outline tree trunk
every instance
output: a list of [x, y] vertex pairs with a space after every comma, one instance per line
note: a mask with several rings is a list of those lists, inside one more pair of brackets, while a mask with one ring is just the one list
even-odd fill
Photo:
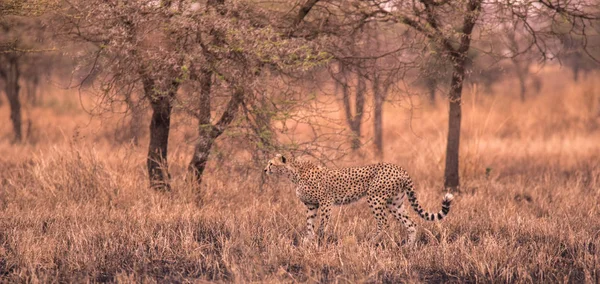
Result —
[[150, 127], [150, 140], [147, 160], [147, 164], [151, 187], [160, 190], [170, 190], [169, 180], [167, 155], [170, 126], [170, 117], [172, 108], [171, 99], [167, 97], [162, 97], [150, 103], [153, 110]]
[[437, 84], [436, 80], [432, 78], [427, 78], [426, 80], [426, 84], [429, 94], [429, 99], [430, 105], [435, 106], [436, 102], [436, 96], [435, 98]]
[[129, 136], [132, 143], [136, 146], [138, 146], [141, 135], [142, 114], [143, 115], [142, 111], [138, 105], [139, 102], [135, 101], [134, 100], [131, 94], [125, 94], [125, 101], [129, 110], [131, 111], [131, 117], [129, 123], [129, 132], [130, 130]]
[[578, 51], [577, 51], [570, 55], [568, 59], [570, 62], [573, 73], [573, 80], [576, 82], [580, 81], [579, 80], [579, 75], [581, 70], [580, 65], [582, 61], [582, 54]]
[[211, 139], [210, 135], [206, 134], [202, 135], [199, 135], [198, 141], [195, 146], [194, 153], [189, 165], [189, 171], [192, 172], [195, 183], [199, 186], [202, 182], [203, 173], [206, 167], [212, 146], [214, 142], [214, 139]]
[[345, 73], [343, 73], [344, 78], [342, 81], [343, 101], [346, 118], [352, 132], [351, 145], [352, 150], [358, 150], [361, 146], [361, 131], [362, 119], [364, 112], [366, 85], [364, 78], [357, 72], [357, 83], [355, 101], [355, 108], [354, 115], [351, 108], [350, 97], [350, 88], [345, 78]]
[[193, 157], [189, 165], [189, 171], [192, 172], [194, 178], [197, 184], [200, 185], [202, 181], [202, 176], [205, 169], [213, 142], [210, 138], [210, 133], [212, 132], [211, 115], [211, 103], [210, 96], [212, 84], [212, 71], [204, 70], [199, 78], [200, 84], [200, 97], [198, 117], [198, 131], [199, 137], [194, 149]]
[[513, 60], [513, 64], [514, 64], [519, 82], [520, 90], [520, 97], [522, 102], [525, 102], [526, 98], [526, 83], [527, 67], [521, 66], [521, 63], [515, 60]]
[[143, 115], [142, 110], [135, 106], [132, 110], [132, 114], [129, 127], [130, 129], [132, 142], [134, 146], [139, 146], [139, 142], [142, 135], [142, 131], [141, 124], [142, 126]]
[[167, 155], [170, 126], [170, 119], [172, 108], [172, 101], [177, 89], [176, 83], [166, 96], [155, 95], [154, 84], [152, 80], [146, 79], [144, 82], [144, 90], [146, 94], [150, 99], [151, 106], [153, 111], [150, 126], [150, 139], [147, 159], [147, 163], [150, 185], [153, 189], [169, 191], [170, 190]]
[[243, 90], [238, 88], [234, 90], [232, 96], [227, 105], [218, 122], [214, 125], [210, 123], [211, 118], [210, 113], [211, 108], [210, 99], [212, 80], [212, 71], [204, 71], [201, 75], [200, 81], [201, 85], [199, 121], [199, 137], [194, 150], [194, 154], [189, 165], [189, 171], [192, 172], [197, 185], [201, 184], [203, 175], [210, 153], [210, 151], [215, 141], [225, 130], [233, 120], [243, 99]]
[[526, 83], [525, 78], [523, 74], [519, 74], [518, 76], [520, 87], [520, 97], [522, 102], [525, 102], [526, 98]]
[[461, 118], [461, 100], [465, 69], [464, 64], [466, 59], [462, 58], [457, 60], [454, 64], [451, 83], [451, 87], [449, 95], [449, 109], [448, 130], [446, 156], [445, 172], [444, 177], [445, 179], [444, 186], [452, 191], [458, 191], [459, 184], [459, 148], [460, 140]]
[[373, 85], [374, 107], [374, 142], [376, 149], [377, 157], [382, 158], [383, 156], [383, 106], [385, 99], [387, 95], [390, 84], [389, 82], [385, 82], [383, 86], [379, 75], [375, 74], [373, 78]]
[[360, 142], [361, 135], [361, 131], [362, 119], [364, 111], [365, 97], [366, 87], [366, 83], [364, 79], [361, 75], [357, 73], [357, 84], [355, 100], [355, 114], [353, 122], [352, 130], [354, 134], [352, 142], [352, 149], [356, 150], [361, 147], [361, 140]]
[[450, 44], [446, 44], [447, 50], [450, 54], [453, 66], [453, 70], [449, 98], [449, 110], [448, 129], [445, 170], [444, 177], [444, 186], [451, 191], [458, 192], [460, 187], [459, 176], [459, 154], [461, 121], [461, 99], [465, 73], [465, 65], [470, 47], [471, 37], [472, 32], [477, 20], [481, 6], [482, 0], [470, 0], [467, 5], [468, 12], [465, 16], [462, 29], [462, 33], [458, 50], [454, 50]]
[[19, 95], [20, 89], [19, 80], [20, 76], [20, 72], [18, 64], [18, 58], [14, 57], [10, 57], [7, 62], [7, 69], [5, 75], [6, 82], [5, 83], [5, 90], [10, 107], [11, 112], [10, 117], [13, 126], [14, 138], [14, 142], [18, 143], [22, 141], [22, 128], [21, 105]]
[[376, 153], [379, 158], [383, 157], [383, 123], [382, 114], [383, 98], [376, 97], [374, 108], [374, 143], [376, 147]]
[[292, 32], [298, 26], [310, 11], [313, 7], [319, 0], [308, 0], [300, 7], [299, 11], [292, 24]]
[[27, 82], [27, 98], [32, 106], [38, 106], [38, 93], [39, 79], [39, 75], [37, 74], [33, 74], [29, 79]]

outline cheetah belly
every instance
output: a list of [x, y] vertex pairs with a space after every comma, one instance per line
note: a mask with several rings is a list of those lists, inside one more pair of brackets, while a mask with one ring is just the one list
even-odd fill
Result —
[[366, 195], [367, 191], [363, 189], [359, 188], [354, 188], [356, 189], [351, 189], [342, 196], [338, 196], [335, 200], [334, 202], [336, 205], [340, 205], [349, 204], [357, 201]]

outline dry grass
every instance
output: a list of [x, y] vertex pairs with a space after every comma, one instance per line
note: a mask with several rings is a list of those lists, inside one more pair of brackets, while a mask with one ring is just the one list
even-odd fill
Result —
[[[598, 282], [600, 278], [600, 150], [599, 119], [600, 85], [589, 79], [579, 85], [562, 81], [562, 70], [548, 70], [544, 93], [521, 104], [511, 92], [514, 82], [507, 82], [494, 97], [472, 91], [466, 95], [464, 109], [462, 154], [463, 193], [458, 196], [449, 217], [438, 225], [419, 220], [419, 244], [414, 250], [399, 245], [406, 235], [402, 227], [392, 221], [385, 248], [371, 246], [367, 240], [375, 227], [364, 202], [334, 209], [329, 243], [319, 247], [304, 241], [304, 209], [287, 181], [271, 178], [264, 187], [259, 187], [260, 177], [250, 161], [235, 160], [218, 167], [213, 163], [208, 171], [200, 206], [183, 176], [190, 151], [190, 144], [185, 142], [186, 130], [177, 131], [171, 143], [171, 166], [174, 177], [174, 191], [166, 194], [154, 192], [147, 188], [144, 172], [144, 149], [126, 145], [116, 146], [109, 142], [115, 126], [94, 120], [89, 124], [86, 115], [75, 109], [56, 109], [56, 104], [32, 111], [36, 143], [17, 146], [8, 144], [9, 125], [0, 126], [0, 163], [0, 282], [107, 281], [129, 281], [310, 282], [376, 282], [395, 283], [403, 281], [502, 282]], [[402, 165], [410, 171], [417, 183], [419, 198], [426, 208], [437, 209], [442, 196], [443, 153], [445, 145], [445, 106], [416, 108], [412, 121], [400, 108], [389, 107], [385, 115], [385, 160]], [[340, 164], [358, 164], [372, 162], [370, 157]], [[1, 106], [2, 117], [8, 117], [6, 106]]]

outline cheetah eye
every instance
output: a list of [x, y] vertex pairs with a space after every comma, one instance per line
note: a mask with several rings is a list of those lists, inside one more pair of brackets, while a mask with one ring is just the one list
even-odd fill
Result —
[[286, 163], [286, 158], [283, 156], [281, 157], [282, 163]]

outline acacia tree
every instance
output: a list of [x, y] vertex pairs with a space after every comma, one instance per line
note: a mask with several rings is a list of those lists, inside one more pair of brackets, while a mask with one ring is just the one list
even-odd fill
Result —
[[557, 46], [558, 32], [555, 27], [558, 21], [565, 21], [569, 23], [571, 32], [586, 35], [590, 32], [591, 22], [597, 20], [598, 6], [586, 0], [564, 2], [548, 0], [514, 2], [470, 0], [454, 1], [417, 0], [413, 1], [355, 1], [348, 12], [363, 16], [366, 21], [381, 21], [397, 23], [413, 30], [416, 36], [424, 37], [431, 43], [435, 44], [441, 55], [452, 66], [450, 85], [448, 94], [449, 104], [449, 113], [444, 186], [452, 190], [457, 190], [459, 186], [459, 155], [461, 120], [462, 115], [461, 104], [463, 85], [467, 71], [468, 54], [474, 44], [487, 53], [506, 57], [501, 47], [485, 46], [498, 23], [512, 23], [512, 28], [522, 31], [527, 37], [527, 44], [519, 53], [529, 50], [536, 51], [542, 59], [551, 58]]
[[508, 47], [511, 52], [510, 58], [519, 83], [520, 97], [522, 102], [526, 101], [527, 85], [528, 78], [532, 78], [535, 91], [538, 92], [541, 87], [541, 83], [538, 77], [530, 75], [530, 67], [535, 59], [532, 53], [527, 51], [523, 53], [520, 51], [524, 49], [521, 46], [523, 42], [527, 42], [520, 38], [520, 34], [515, 29], [509, 28], [504, 33], [505, 36], [499, 38], [505, 38], [507, 42], [506, 46]]
[[[375, 151], [380, 157], [383, 152], [383, 105], [392, 83], [392, 76], [388, 69], [391, 65], [389, 59], [384, 56], [380, 56], [382, 41], [375, 29], [369, 29], [364, 28], [357, 37], [351, 38], [355, 40], [362, 38], [364, 42], [360, 45], [356, 44], [345, 50], [334, 50], [333, 53], [339, 53], [337, 73], [333, 75], [337, 90], [341, 89], [343, 110], [347, 124], [351, 131], [351, 148], [356, 151], [361, 147], [362, 125], [366, 111], [367, 98], [370, 93], [372, 100], [372, 104], [374, 139]], [[353, 89], [354, 96], [350, 95]]]
[[[382, 1], [376, 0], [362, 1], [355, 0], [341, 3], [336, 1], [324, 1], [317, 7], [319, 11], [313, 14], [321, 17], [313, 21], [315, 30], [325, 33], [334, 33], [333, 29], [347, 26], [346, 30], [364, 26], [371, 22], [383, 22], [396, 24], [399, 30], [409, 29], [414, 39], [421, 44], [421, 49], [405, 54], [401, 54], [397, 57], [415, 56], [415, 53], [425, 50], [435, 50], [438, 56], [450, 66], [450, 77], [447, 97], [449, 101], [448, 128], [444, 182], [445, 187], [451, 190], [457, 190], [459, 186], [459, 155], [462, 111], [461, 106], [463, 85], [469, 71], [469, 53], [475, 45], [480, 52], [500, 58], [509, 58], [513, 55], [505, 53], [505, 46], [497, 46], [490, 44], [499, 28], [508, 24], [512, 29], [521, 33], [526, 44], [515, 53], [520, 54], [530, 50], [537, 53], [541, 60], [552, 58], [560, 52], [559, 38], [565, 29], [559, 30], [557, 26], [567, 24], [569, 33], [590, 37], [594, 32], [592, 22], [597, 21], [599, 7], [592, 1], [585, 0], [569, 1], [556, 0], [500, 1], [467, 0], [453, 1], [442, 0]], [[423, 48], [428, 45], [434, 45], [434, 48]], [[398, 49], [403, 53], [405, 49]]]
[[[358, 150], [361, 146], [361, 130], [365, 108], [365, 103], [367, 87], [365, 76], [359, 69], [350, 70], [350, 67], [345, 65], [342, 61], [339, 64], [338, 72], [335, 79], [337, 84], [336, 88], [341, 88], [342, 94], [342, 103], [346, 121], [351, 131], [351, 146], [352, 150]], [[354, 98], [354, 103], [351, 102], [351, 90], [352, 77], [356, 78], [356, 83], [353, 89], [355, 93]]]
[[[600, 68], [600, 52], [598, 48], [588, 48], [591, 47], [597, 47], [600, 43], [600, 38], [596, 37], [592, 38], [588, 35], [573, 34], [569, 32], [570, 28], [569, 24], [559, 23], [558, 28], [561, 41], [563, 48], [559, 54], [559, 58], [562, 64], [572, 70], [573, 74], [573, 81], [578, 82], [581, 74], [585, 75], [591, 71], [596, 70]], [[593, 27], [596, 31], [600, 30], [600, 23], [597, 21]]]
[[[191, 77], [196, 81], [198, 90], [195, 113], [198, 120], [198, 137], [192, 158], [189, 165], [189, 169], [198, 185], [202, 183], [202, 178], [213, 145], [218, 137], [222, 135], [232, 122], [244, 99], [248, 99], [252, 90], [246, 87], [258, 77], [260, 65], [256, 54], [259, 50], [255, 46], [265, 40], [268, 32], [258, 27], [268, 26], [268, 22], [261, 22], [259, 12], [235, 2], [226, 4], [224, 0], [207, 1], [201, 13], [196, 13], [192, 15], [195, 24], [184, 27], [198, 36], [194, 38], [198, 45], [198, 54], [202, 56], [193, 60], [204, 62], [204, 66], [193, 64], [191, 70]], [[213, 122], [211, 112], [214, 108], [215, 97], [224, 92], [229, 94], [225, 104], [218, 120]], [[262, 36], [257, 37], [246, 37], [252, 33]], [[203, 25], [196, 23], [209, 23]]]
[[45, 59], [51, 56], [47, 52], [53, 49], [44, 46], [44, 28], [38, 18], [52, 7], [51, 3], [46, 1], [7, 1], [0, 4], [0, 32], [2, 36], [0, 39], [0, 81], [3, 81], [4, 88], [10, 107], [10, 119], [13, 127], [14, 137], [13, 142], [18, 143], [23, 140], [22, 127], [21, 102], [21, 81], [23, 81], [23, 75], [32, 77], [24, 78], [26, 82], [34, 81], [37, 76], [33, 76], [27, 67], [33, 66], [49, 62]]
[[[424, 63], [426, 58], [421, 51], [424, 47], [420, 39], [412, 37], [410, 30], [398, 26], [392, 23], [368, 22], [362, 27], [367, 34], [367, 43], [365, 47], [366, 56], [365, 58], [366, 64], [365, 68], [371, 82], [373, 102], [373, 121], [375, 153], [383, 159], [383, 105], [386, 100], [397, 100], [401, 96], [412, 93], [409, 89], [405, 88], [407, 80], [414, 81], [415, 75], [419, 78], [425, 77], [436, 78], [440, 77], [439, 67], [433, 68], [433, 64]], [[434, 76], [424, 76], [425, 73], [430, 74], [437, 74]], [[390, 93], [394, 93], [394, 97], [389, 97]], [[423, 67], [430, 67], [429, 69]]]
[[393, 56], [380, 56], [380, 54], [385, 54], [386, 50], [390, 46], [389, 37], [381, 26], [375, 25], [378, 23], [374, 23], [364, 28], [367, 35], [367, 47], [366, 51], [368, 56], [365, 68], [371, 83], [373, 122], [373, 141], [375, 148], [375, 153], [379, 158], [383, 158], [383, 109], [384, 103], [396, 78], [402, 76], [394, 73], [393, 71], [399, 69], [399, 67]]
[[[332, 54], [335, 59], [335, 64], [331, 63], [329, 72], [334, 81], [336, 94], [341, 90], [342, 104], [342, 110], [351, 133], [351, 149], [356, 150], [361, 147], [362, 125], [365, 118], [367, 104], [370, 95], [372, 102], [373, 127], [374, 133], [373, 141], [377, 155], [381, 156], [383, 152], [383, 105], [391, 86], [397, 78], [403, 76], [397, 71], [406, 68], [406, 63], [394, 57], [399, 50], [407, 48], [405, 45], [393, 46], [394, 51], [390, 50], [392, 46], [390, 38], [396, 38], [394, 34], [386, 30], [388, 25], [375, 23], [365, 23], [361, 17], [352, 17], [339, 19], [335, 17], [328, 19], [329, 26], [338, 27], [335, 31], [324, 31], [335, 39], [326, 48], [328, 52]], [[316, 29], [315, 33], [322, 32]]]
[[173, 51], [182, 48], [182, 39], [170, 36], [174, 28], [169, 22], [176, 13], [171, 4], [162, 2], [134, 1], [69, 1], [65, 3], [65, 9], [57, 12], [53, 26], [57, 27], [58, 35], [80, 44], [77, 48], [87, 51], [77, 58], [80, 68], [85, 68], [89, 71], [79, 84], [90, 84], [86, 81], [94, 74], [93, 88], [102, 99], [93, 114], [100, 113], [114, 104], [126, 103], [133, 93], [143, 94], [142, 98], [150, 103], [152, 111], [149, 129], [150, 136], [148, 150], [147, 165], [150, 184], [154, 189], [169, 190], [169, 176], [167, 167], [168, 145], [172, 111], [176, 94], [185, 77], [184, 66], [186, 54]]
[[[62, 25], [62, 34], [93, 46], [86, 56], [91, 66], [90, 71], [101, 70], [104, 76], [97, 76], [97, 88], [104, 104], [127, 102], [131, 92], [140, 92], [150, 104], [152, 112], [147, 163], [150, 182], [154, 188], [169, 189], [169, 175], [167, 169], [167, 155], [171, 116], [174, 109], [193, 115], [198, 119], [198, 139], [188, 168], [199, 185], [215, 140], [229, 128], [242, 104], [246, 106], [256, 103], [254, 93], [265, 70], [293, 69], [304, 66], [308, 63], [321, 61], [324, 57], [314, 53], [309, 40], [294, 36], [295, 28], [310, 9], [302, 8], [298, 16], [290, 20], [291, 24], [281, 27], [273, 24], [280, 23], [280, 14], [266, 13], [252, 1], [234, 0], [229, 1], [213, 0], [202, 2], [188, 0], [170, 1], [96, 1], [70, 1], [66, 3], [68, 9], [59, 16], [58, 20]], [[215, 120], [212, 113], [218, 114]]]
[[[270, 12], [251, 2], [245, 1], [235, 1], [213, 0], [184, 16], [176, 19], [181, 37], [195, 43], [189, 47], [190, 53], [190, 82], [196, 90], [189, 99], [194, 107], [192, 111], [198, 120], [198, 137], [190, 163], [189, 169], [197, 184], [200, 184], [214, 143], [231, 125], [241, 108], [251, 131], [257, 134], [270, 123], [266, 116], [254, 116], [252, 120], [247, 116], [258, 113], [249, 111], [259, 109], [265, 104], [265, 96], [256, 95], [270, 82], [265, 79], [265, 73], [277, 73], [281, 75], [311, 66], [326, 59], [323, 54], [319, 54], [313, 46], [318, 41], [294, 37], [294, 32], [308, 12], [312, 3], [306, 3], [295, 17], [282, 18], [282, 14]], [[261, 145], [272, 144], [271, 138], [264, 135], [258, 135]], [[210, 113], [215, 110], [218, 115], [216, 120]], [[195, 2], [189, 1], [191, 7]], [[281, 26], [281, 22], [289, 24]]]

